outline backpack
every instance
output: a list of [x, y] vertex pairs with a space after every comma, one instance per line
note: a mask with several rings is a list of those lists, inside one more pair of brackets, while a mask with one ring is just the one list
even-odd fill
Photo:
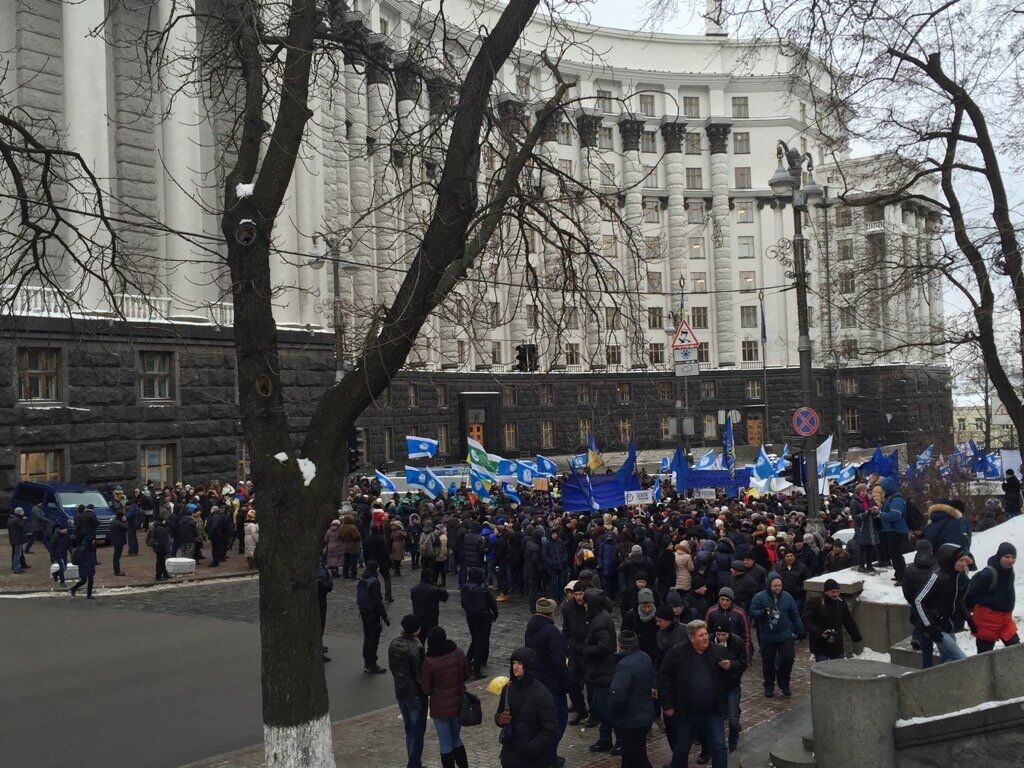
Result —
[[436, 551], [433, 534], [429, 533], [425, 533], [421, 535], [421, 539], [419, 545], [419, 556], [430, 559], [435, 557]]
[[905, 519], [910, 530], [917, 531], [922, 530], [925, 525], [924, 515], [913, 501], [909, 499], [905, 499]]
[[356, 599], [357, 607], [361, 610], [369, 610], [373, 608], [373, 601], [370, 592], [370, 581], [373, 577], [368, 578], [364, 576], [357, 581], [356, 594]]

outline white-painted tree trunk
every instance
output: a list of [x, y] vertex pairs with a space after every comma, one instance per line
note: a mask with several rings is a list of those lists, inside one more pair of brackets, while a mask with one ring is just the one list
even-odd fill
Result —
[[336, 768], [332, 747], [331, 726], [329, 716], [326, 714], [317, 719], [301, 725], [282, 727], [264, 725], [265, 760], [266, 768]]

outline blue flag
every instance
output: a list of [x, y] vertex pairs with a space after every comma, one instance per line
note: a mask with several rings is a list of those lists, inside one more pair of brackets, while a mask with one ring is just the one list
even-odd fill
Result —
[[723, 444], [722, 467], [730, 472], [730, 477], [734, 477], [735, 473], [734, 437], [732, 424], [730, 416], [727, 414], [723, 436]]
[[533, 486], [534, 480], [537, 476], [537, 469], [529, 466], [526, 462], [520, 461], [516, 461], [516, 478], [518, 483], [531, 487]]
[[670, 471], [674, 474], [673, 483], [677, 489], [685, 488], [690, 474], [690, 468], [685, 456], [678, 444], [675, 449], [670, 467]]
[[977, 446], [973, 439], [968, 440], [968, 447], [972, 453], [971, 464], [971, 469], [977, 474], [981, 474], [985, 471], [987, 459], [985, 452]]
[[856, 477], [857, 466], [849, 464], [841, 469], [836, 479], [836, 483], [841, 486], [852, 482]]
[[631, 440], [628, 447], [627, 458], [623, 465], [616, 471], [616, 475], [620, 477], [623, 481], [627, 478], [635, 474], [637, 457], [636, 450], [636, 444]]
[[569, 464], [570, 470], [574, 472], [586, 468], [588, 465], [588, 454], [578, 454], [569, 457]]
[[434, 499], [444, 491], [444, 485], [430, 469], [427, 468], [405, 467], [407, 485], [411, 488], [420, 488], [429, 498]]
[[696, 460], [693, 469], [698, 470], [704, 470], [709, 469], [714, 465], [716, 458], [714, 450], [712, 449]]
[[661, 460], [660, 469], [660, 473], [664, 474], [670, 472], [671, 461], [671, 457], [663, 457]]
[[515, 487], [507, 483], [502, 483], [502, 492], [507, 498], [518, 505], [522, 504], [521, 498], [518, 493]]
[[558, 473], [558, 468], [556, 463], [540, 455], [536, 456], [537, 471], [539, 476], [555, 477]]
[[397, 489], [393, 481], [387, 476], [378, 470], [375, 470], [375, 475], [382, 487], [382, 489], [396, 494]]
[[929, 445], [918, 457], [916, 463], [917, 469], [923, 469], [932, 462], [934, 445]]
[[656, 477], [654, 483], [652, 487], [653, 493], [653, 498], [655, 502], [659, 502], [662, 500], [661, 487], [661, 482], [660, 477]]
[[754, 476], [763, 481], [768, 479], [777, 475], [776, 467], [772, 463], [766, 452], [763, 443], [754, 465]]
[[474, 469], [470, 470], [470, 490], [479, 498], [486, 501], [490, 500], [490, 496], [486, 478]]
[[406, 435], [407, 452], [409, 459], [418, 458], [430, 458], [436, 456], [438, 449], [438, 441], [424, 437], [412, 436]]
[[1001, 456], [995, 452], [991, 452], [985, 455], [985, 464], [983, 474], [986, 479], [999, 479], [1002, 473], [1001, 466]]

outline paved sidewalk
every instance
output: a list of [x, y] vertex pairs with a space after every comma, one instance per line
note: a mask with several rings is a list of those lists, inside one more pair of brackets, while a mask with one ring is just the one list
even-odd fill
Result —
[[[207, 559], [199, 561], [195, 573], [184, 577], [173, 577], [172, 582], [155, 582], [155, 557], [152, 550], [144, 544], [145, 532], [140, 532], [140, 550], [137, 556], [129, 557], [126, 553], [122, 555], [121, 568], [126, 575], [122, 577], [113, 575], [112, 561], [113, 549], [107, 545], [100, 545], [97, 550], [97, 558], [100, 564], [94, 578], [94, 588], [101, 589], [150, 586], [157, 584], [234, 577], [256, 572], [248, 570], [245, 558], [237, 553], [237, 544], [227, 560], [216, 568], [208, 567], [210, 554], [208, 542], [203, 548]], [[42, 542], [37, 541], [25, 559], [31, 568], [19, 575], [11, 572], [9, 559], [10, 547], [4, 546], [5, 558], [0, 569], [0, 595], [19, 594], [42, 592], [63, 592], [68, 590], [54, 582], [50, 576], [50, 561], [48, 552]]]

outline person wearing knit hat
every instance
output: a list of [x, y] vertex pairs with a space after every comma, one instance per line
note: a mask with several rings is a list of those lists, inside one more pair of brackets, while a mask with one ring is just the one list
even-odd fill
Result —
[[728, 586], [724, 586], [719, 589], [717, 604], [713, 606], [707, 611], [706, 619], [710, 626], [720, 619], [728, 623], [730, 632], [738, 636], [742, 641], [748, 655], [753, 656], [753, 650], [750, 635], [749, 620], [743, 608], [736, 603], [734, 589]]
[[971, 614], [971, 631], [975, 637], [978, 654], [993, 649], [998, 640], [1006, 646], [1017, 645], [1020, 641], [1017, 627], [1013, 619], [1013, 611], [1015, 607], [1014, 570], [1017, 552], [1013, 544], [1009, 542], [1001, 542], [994, 555], [990, 557], [985, 568], [981, 569], [971, 581], [965, 599], [965, 604]]
[[544, 686], [550, 694], [554, 703], [555, 737], [550, 744], [546, 761], [547, 766], [556, 766], [559, 762], [557, 749], [568, 723], [568, 708], [566, 696], [571, 684], [566, 659], [566, 645], [562, 633], [554, 624], [554, 617], [557, 607], [556, 600], [543, 597], [536, 600], [535, 614], [529, 620], [525, 631], [524, 646], [536, 654], [529, 671], [531, 676]]
[[721, 612], [713, 616], [709, 610], [708, 624], [713, 644], [717, 646], [723, 651], [724, 657], [730, 661], [730, 668], [724, 671], [721, 678], [725, 693], [728, 734], [727, 748], [730, 753], [737, 749], [741, 727], [740, 720], [741, 678], [748, 666], [748, 661], [751, 656], [749, 648], [743, 637], [736, 633], [734, 624], [728, 612]]
[[621, 753], [623, 766], [651, 766], [646, 751], [647, 737], [656, 715], [654, 704], [650, 692], [655, 686], [655, 667], [650, 655], [644, 651], [640, 640], [634, 631], [625, 628], [618, 634], [617, 642], [619, 651], [615, 656], [615, 664], [606, 707], [607, 716], [614, 724]]
[[845, 654], [843, 631], [844, 627], [854, 642], [858, 643], [862, 639], [857, 624], [847, 603], [841, 598], [839, 584], [835, 579], [829, 578], [824, 581], [822, 596], [817, 599], [808, 599], [803, 612], [804, 625], [809, 638], [810, 650], [816, 662], [844, 658]]

